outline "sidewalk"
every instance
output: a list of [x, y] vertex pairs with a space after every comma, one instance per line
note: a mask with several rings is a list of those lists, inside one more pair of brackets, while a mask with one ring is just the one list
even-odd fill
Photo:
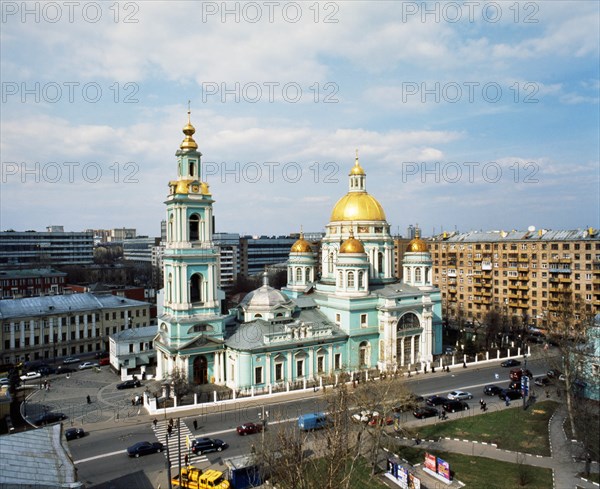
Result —
[[[528, 465], [553, 469], [554, 489], [572, 489], [579, 487], [586, 489], [598, 489], [598, 485], [583, 480], [576, 475], [583, 472], [586, 464], [582, 461], [574, 461], [580, 455], [578, 446], [566, 438], [563, 425], [566, 415], [566, 409], [562, 404], [550, 420], [549, 431], [551, 450], [552, 455], [548, 457], [527, 454], [500, 449], [492, 445], [471, 441], [444, 438], [437, 441], [431, 440], [422, 440], [419, 447], [434, 450], [458, 453], [470, 456], [484, 457], [511, 463], [523, 463]], [[411, 438], [396, 438], [399, 444], [406, 446], [415, 446], [415, 440]], [[598, 472], [598, 463], [592, 462], [592, 472]]]

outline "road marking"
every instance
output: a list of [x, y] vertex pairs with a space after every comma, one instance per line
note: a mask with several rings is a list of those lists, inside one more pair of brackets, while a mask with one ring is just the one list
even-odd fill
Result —
[[74, 464], [78, 464], [87, 462], [102, 458], [104, 458], [116, 455], [121, 454], [127, 453], [127, 450], [120, 450], [113, 452], [99, 455], [80, 460], [74, 461]]

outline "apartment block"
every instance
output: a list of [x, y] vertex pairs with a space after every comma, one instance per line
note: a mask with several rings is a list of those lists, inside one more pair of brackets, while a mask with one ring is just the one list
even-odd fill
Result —
[[44, 295], [53, 295], [62, 294], [64, 290], [67, 274], [48, 268], [42, 269], [34, 269], [12, 270], [0, 271], [0, 299], [5, 299], [29, 297]]
[[0, 267], [4, 268], [11, 267], [35, 267], [80, 265], [93, 264], [93, 234], [83, 232], [43, 232], [27, 231], [23, 232], [9, 231], [0, 232]]
[[108, 346], [109, 336], [125, 329], [150, 326], [150, 304], [110, 294], [75, 294], [4, 300], [0, 300], [0, 362], [6, 364], [43, 359], [52, 361], [61, 357], [105, 350]]
[[528, 325], [543, 328], [558, 320], [560, 308], [566, 293], [576, 301], [585, 305], [588, 312], [596, 314], [600, 311], [600, 233], [596, 229], [555, 231], [530, 229], [529, 231], [497, 231], [457, 233], [444, 233], [428, 240], [434, 265], [433, 272], [433, 283], [441, 289], [444, 318], [451, 320], [461, 319], [482, 323], [488, 311], [495, 310], [506, 316], [517, 316]]

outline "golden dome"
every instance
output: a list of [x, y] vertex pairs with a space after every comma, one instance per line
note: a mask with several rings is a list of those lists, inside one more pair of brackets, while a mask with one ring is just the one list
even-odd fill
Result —
[[209, 189], [209, 185], [205, 182], [201, 182], [201, 193], [204, 195], [211, 195]]
[[180, 146], [181, 150], [195, 150], [199, 147], [192, 136], [195, 132], [195, 129], [190, 120], [190, 116], [191, 112], [188, 109], [188, 123], [184, 126], [183, 131], [185, 137]]
[[176, 194], [188, 194], [189, 192], [189, 184], [194, 181], [191, 179], [184, 179], [176, 181], [177, 183], [175, 191]]
[[409, 243], [406, 250], [408, 252], [426, 252], [428, 251], [428, 247], [425, 241], [424, 242], [421, 238], [417, 236], [417, 237], [413, 238]]
[[364, 169], [360, 166], [358, 156], [358, 150], [356, 150], [355, 164], [354, 165], [351, 170], [349, 174], [349, 176], [356, 175], [366, 175]]
[[344, 241], [340, 247], [339, 253], [365, 253], [364, 247], [360, 240], [354, 238], [352, 234], [348, 239]]
[[299, 238], [292, 246], [290, 251], [296, 253], [312, 253], [312, 249], [309, 243], [305, 240], [304, 241], [304, 237], [303, 233], [301, 233]]
[[330, 221], [386, 221], [385, 213], [379, 202], [372, 196], [366, 192], [349, 192], [337, 202], [331, 213]]

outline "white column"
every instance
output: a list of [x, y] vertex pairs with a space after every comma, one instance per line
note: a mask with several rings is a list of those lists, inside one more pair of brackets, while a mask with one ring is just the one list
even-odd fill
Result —
[[79, 319], [79, 315], [76, 315], [75, 318], [76, 337], [76, 341], [80, 339], [80, 330], [79, 325], [80, 327]]
[[305, 377], [307, 378], [312, 375], [317, 371], [314, 367], [314, 347], [309, 348], [308, 359], [308, 363], [310, 367], [306, 369], [307, 371]]
[[288, 352], [287, 355], [288, 359], [287, 364], [287, 381], [290, 382], [293, 380], [293, 372], [292, 368], [293, 362], [293, 357], [292, 352]]
[[214, 357], [214, 367], [213, 372], [214, 370], [215, 383], [219, 384], [220, 380], [219, 378], [220, 372], [220, 354], [219, 352], [215, 352]]
[[333, 359], [334, 355], [333, 350], [333, 345], [329, 345], [328, 350], [329, 350], [328, 355], [328, 362], [327, 368], [328, 374], [332, 374], [334, 370], [333, 367]]
[[20, 347], [23, 348], [25, 343], [25, 321], [20, 321]]
[[60, 315], [58, 318], [58, 341], [61, 342], [62, 342], [62, 319], [63, 319]]
[[416, 362], [414, 344], [414, 336], [410, 336], [410, 347], [411, 355], [410, 353], [411, 359], [410, 363], [413, 364]]
[[271, 382], [271, 354], [267, 352], [266, 356], [265, 367], [266, 370], [265, 375], [266, 385], [270, 386]]
[[15, 324], [13, 320], [11, 323], [10, 321], [10, 349], [13, 350], [15, 349]]
[[48, 319], [49, 327], [49, 343], [54, 343], [54, 324], [53, 317], [51, 317]]
[[88, 316], [86, 313], [84, 316], [84, 327], [83, 336], [86, 340], [89, 336], [88, 325]]
[[94, 313], [92, 313], [92, 335], [93, 337], [97, 337], [98, 336], [96, 333], [96, 314]]
[[222, 384], [224, 381], [225, 383], [225, 372], [226, 356], [226, 352], [221, 352], [221, 364], [220, 362], [221, 370], [220, 376]]
[[33, 346], [34, 344], [34, 336], [35, 338], [34, 331], [34, 320], [30, 320], [29, 324], [30, 334], [30, 346]]
[[[404, 349], [405, 337], [402, 337], [401, 340], [401, 354], [400, 363], [403, 367], [405, 364], [405, 356]], [[408, 362], [411, 363], [413, 362]]]

